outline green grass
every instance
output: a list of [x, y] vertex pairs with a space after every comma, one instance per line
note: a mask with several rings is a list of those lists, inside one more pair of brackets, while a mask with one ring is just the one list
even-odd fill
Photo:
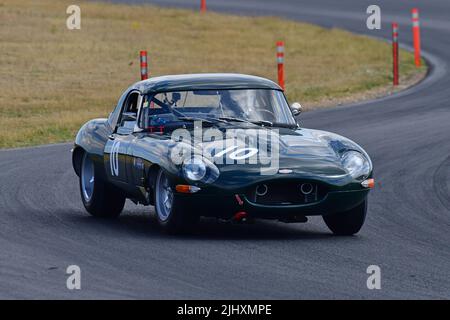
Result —
[[[91, 118], [107, 116], [124, 89], [139, 79], [138, 50], [146, 49], [149, 53], [149, 65], [151, 76], [169, 74], [207, 72], [232, 72], [252, 74], [276, 80], [275, 42], [283, 39], [286, 44], [286, 93], [290, 102], [299, 101], [308, 109], [362, 99], [392, 91], [391, 60], [391, 45], [336, 29], [326, 29], [311, 25], [270, 17], [242, 17], [213, 13], [201, 14], [192, 11], [144, 6], [140, 7], [81, 1], [76, 2], [81, 7], [82, 29], [71, 31], [66, 28], [66, 9], [73, 1], [39, 0], [0, 0], [0, 73], [0, 148], [32, 145], [72, 140], [80, 126]], [[418, 80], [425, 73], [426, 68], [414, 68], [412, 53], [401, 50], [401, 82], [408, 84]]]

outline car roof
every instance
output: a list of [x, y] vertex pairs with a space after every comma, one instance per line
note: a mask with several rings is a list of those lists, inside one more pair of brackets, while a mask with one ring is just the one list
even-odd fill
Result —
[[222, 73], [205, 73], [203, 74], [190, 74], [174, 75], [160, 76], [137, 82], [133, 87], [144, 93], [151, 93], [177, 91], [200, 90], [214, 90], [237, 89], [267, 89], [282, 90], [277, 84], [270, 80], [260, 77], [240, 74]]

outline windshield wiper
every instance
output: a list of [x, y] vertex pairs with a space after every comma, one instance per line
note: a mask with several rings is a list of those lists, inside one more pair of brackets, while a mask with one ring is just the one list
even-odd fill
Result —
[[273, 127], [294, 128], [298, 125], [279, 123], [273, 122], [265, 120], [258, 120], [252, 121], [244, 119], [232, 117], [215, 117], [201, 118], [184, 116], [182, 117], [177, 117], [177, 119], [184, 121], [188, 121], [192, 122], [197, 121], [202, 121], [209, 124], [213, 124], [217, 122], [222, 122], [226, 123], [233, 122], [239, 122], [265, 126], [269, 127]]
[[216, 119], [225, 121], [226, 122], [234, 121], [235, 122], [245, 122], [249, 123], [249, 121], [242, 119], [233, 117], [229, 117], [224, 116], [220, 117], [216, 118]]
[[273, 126], [273, 123], [269, 121], [263, 120], [252, 121], [244, 119], [232, 117], [220, 117], [216, 119], [228, 121], [242, 122], [252, 124], [267, 126]]
[[273, 123], [269, 121], [263, 120], [258, 120], [252, 121], [244, 119], [232, 117], [220, 117], [217, 119], [228, 121], [244, 122], [245, 123], [253, 124], [267, 126], [273, 126]]
[[273, 127], [273, 122], [265, 120], [259, 120], [255, 121], [249, 121], [254, 124], [266, 126]]
[[177, 119], [182, 121], [191, 122], [199, 121], [204, 122], [209, 124], [213, 124], [216, 123], [212, 121], [204, 118], [193, 117], [185, 116], [181, 116], [177, 117]]
[[294, 124], [278, 123], [276, 122], [272, 124], [274, 125], [272, 126], [277, 127], [284, 128], [295, 129], [299, 128], [299, 125], [298, 124]]

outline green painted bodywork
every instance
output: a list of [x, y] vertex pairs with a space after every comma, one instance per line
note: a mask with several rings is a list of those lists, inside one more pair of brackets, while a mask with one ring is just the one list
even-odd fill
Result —
[[[126, 91], [117, 106], [108, 119], [95, 119], [88, 122], [81, 128], [76, 137], [73, 160], [75, 171], [79, 173], [77, 155], [80, 150], [88, 152], [102, 178], [118, 187], [132, 200], [145, 204], [151, 204], [152, 184], [152, 175], [159, 167], [165, 171], [173, 185], [180, 184], [197, 185], [202, 190], [193, 194], [177, 194], [176, 196], [184, 202], [187, 210], [209, 216], [228, 217], [238, 211], [245, 211], [257, 218], [277, 218], [298, 215], [324, 215], [348, 210], [358, 205], [366, 199], [369, 189], [361, 187], [362, 180], [372, 177], [372, 168], [369, 176], [354, 180], [342, 166], [340, 157], [343, 152], [353, 150], [361, 152], [370, 162], [370, 158], [362, 148], [347, 138], [328, 132], [303, 128], [266, 128], [246, 123], [218, 123], [213, 126], [220, 131], [232, 128], [241, 129], [276, 130], [279, 141], [279, 168], [292, 170], [289, 174], [277, 172], [271, 175], [261, 175], [260, 165], [239, 164], [217, 165], [221, 175], [212, 183], [193, 183], [185, 180], [180, 167], [170, 160], [170, 153], [174, 144], [170, 132], [159, 133], [137, 132], [121, 135], [116, 132], [117, 114], [120, 110], [126, 94], [132, 90], [138, 90], [143, 94], [151, 90], [180, 90], [180, 87], [187, 90], [210, 88], [227, 88], [231, 86], [250, 88], [268, 88], [280, 90], [273, 82], [260, 78], [234, 75], [220, 80], [220, 74], [203, 78], [197, 74], [190, 83], [188, 76], [182, 76], [177, 84], [174, 78], [168, 78], [158, 81], [153, 79], [137, 83]], [[291, 181], [311, 182], [322, 186], [328, 191], [322, 200], [311, 203], [296, 205], [263, 205], [252, 202], [246, 195], [247, 191], [258, 184], [275, 180], [287, 182]], [[115, 140], [121, 142], [118, 154], [120, 173], [120, 177], [112, 177], [110, 163], [111, 147]], [[185, 128], [193, 130], [192, 124], [186, 123]], [[237, 202], [236, 195], [243, 201], [241, 205]]]

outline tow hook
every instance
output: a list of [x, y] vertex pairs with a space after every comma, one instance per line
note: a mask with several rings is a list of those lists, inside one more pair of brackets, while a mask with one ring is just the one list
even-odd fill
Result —
[[244, 203], [240, 196], [241, 195], [235, 194], [235, 198], [239, 206], [243, 206]]
[[233, 216], [232, 221], [237, 222], [246, 222], [248, 220], [247, 217], [247, 213], [243, 211], [240, 211], [238, 212]]

